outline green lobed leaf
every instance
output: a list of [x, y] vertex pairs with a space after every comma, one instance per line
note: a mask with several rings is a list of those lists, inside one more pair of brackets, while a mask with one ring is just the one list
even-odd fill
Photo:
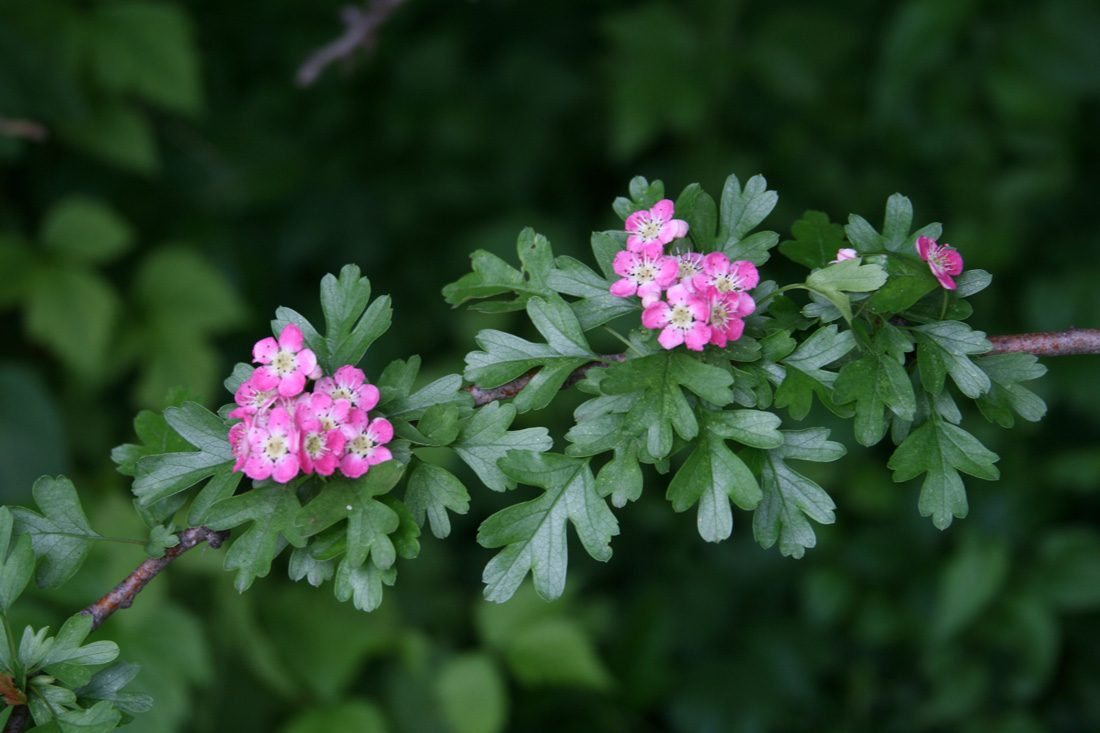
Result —
[[934, 525], [941, 530], [950, 526], [953, 517], [964, 518], [968, 512], [968, 503], [960, 471], [982, 479], [993, 480], [999, 477], [999, 470], [992, 464], [1000, 458], [984, 447], [973, 435], [933, 414], [910, 433], [894, 452], [887, 465], [894, 471], [893, 480], [899, 483], [927, 473], [921, 489], [918, 507], [922, 516], [932, 516]]
[[991, 385], [990, 390], [978, 398], [977, 404], [984, 417], [1008, 429], [1014, 425], [1013, 412], [1026, 420], [1034, 422], [1040, 420], [1046, 413], [1046, 406], [1043, 399], [1018, 383], [1043, 376], [1047, 370], [1033, 354], [1011, 353], [978, 357], [972, 361], [989, 377]]
[[111, 641], [98, 641], [83, 646], [83, 642], [91, 632], [93, 620], [91, 616], [81, 613], [77, 613], [66, 620], [56, 634], [53, 645], [41, 659], [39, 663], [45, 668], [55, 664], [66, 663], [83, 666], [90, 666], [110, 663], [118, 656], [119, 650], [118, 645]]
[[918, 363], [922, 383], [930, 393], [937, 394], [943, 389], [945, 374], [950, 374], [956, 385], [963, 394], [974, 399], [989, 391], [991, 384], [990, 377], [969, 358], [969, 354], [984, 354], [993, 347], [985, 338], [985, 332], [975, 331], [964, 323], [957, 321], [941, 321], [914, 327], [912, 331], [916, 338]]
[[885, 260], [885, 266], [890, 279], [866, 301], [866, 308], [874, 313], [885, 314], [899, 313], [908, 309], [918, 302], [923, 297], [939, 288], [939, 284], [932, 274], [927, 264], [915, 257], [899, 255]]
[[355, 608], [367, 612], [377, 609], [382, 602], [383, 585], [393, 585], [396, 575], [396, 568], [381, 569], [374, 563], [365, 563], [358, 567], [352, 567], [345, 558], [338, 566], [334, 582], [334, 595], [341, 603], [351, 600]]
[[[518, 310], [524, 307], [528, 299], [534, 296], [549, 296], [553, 291], [546, 285], [546, 278], [553, 266], [553, 253], [548, 239], [526, 227], [517, 238], [517, 251], [521, 264], [521, 269], [516, 269], [498, 256], [483, 250], [475, 251], [471, 256], [473, 271], [443, 288], [443, 294], [447, 302], [456, 307], [470, 300], [487, 298], [514, 293], [515, 299], [496, 304], [495, 310]], [[474, 310], [483, 309], [473, 305]]]
[[778, 200], [778, 193], [767, 190], [767, 182], [762, 175], [755, 175], [747, 181], [743, 190], [737, 177], [733, 174], [726, 179], [721, 199], [719, 225], [716, 240], [719, 250], [726, 254], [730, 260], [748, 260], [759, 266], [768, 260], [768, 249], [778, 243], [778, 235], [770, 232], [750, 243], [745, 239], [745, 235], [761, 223], [774, 208]]
[[17, 537], [15, 543], [11, 542], [14, 525], [14, 520], [11, 510], [5, 506], [0, 506], [0, 613], [6, 614], [16, 599], [22, 594], [34, 572], [36, 559], [30, 534], [25, 534]]
[[405, 495], [405, 503], [419, 525], [423, 525], [426, 516], [430, 523], [433, 535], [441, 539], [450, 535], [451, 526], [447, 510], [460, 514], [466, 514], [469, 509], [469, 495], [464, 485], [450, 472], [438, 466], [429, 463], [419, 462], [410, 474]]
[[806, 287], [813, 292], [825, 298], [837, 308], [848, 322], [852, 321], [851, 298], [845, 293], [858, 293], [874, 291], [883, 286], [887, 279], [887, 272], [878, 264], [865, 264], [857, 258], [834, 263], [813, 272], [806, 278]]
[[779, 245], [780, 252], [791, 260], [811, 269], [824, 267], [832, 260], [836, 259], [839, 250], [847, 245], [843, 227], [835, 223], [831, 223], [827, 214], [817, 211], [807, 211], [790, 229], [795, 239], [783, 241]]
[[487, 548], [504, 548], [487, 565], [483, 574], [486, 599], [500, 603], [511, 597], [528, 573], [532, 574], [536, 590], [543, 599], [551, 600], [560, 596], [564, 589], [567, 565], [566, 521], [572, 522], [582, 545], [594, 559], [605, 561], [611, 557], [610, 538], [618, 533], [618, 523], [605, 502], [595, 492], [595, 481], [587, 461], [558, 454], [513, 451], [498, 463], [500, 467], [514, 481], [544, 488], [545, 492], [536, 499], [508, 507], [492, 515], [482, 523], [478, 535], [478, 543]]
[[[822, 404], [838, 415], [847, 416], [845, 409], [837, 406], [832, 397], [832, 389], [837, 377], [837, 373], [823, 368], [847, 355], [856, 345], [851, 331], [839, 331], [836, 325], [827, 325], [820, 328], [798, 346], [793, 352], [782, 358], [783, 365], [787, 366], [775, 395], [775, 407], [788, 407], [793, 418], [800, 420], [808, 414], [812, 401], [812, 395], [816, 393]], [[784, 338], [774, 344], [786, 349], [788, 338]]]
[[57, 588], [72, 576], [84, 561], [93, 541], [102, 538], [89, 525], [75, 488], [70, 480], [62, 476], [54, 478], [43, 476], [34, 483], [32, 494], [42, 514], [23, 507], [12, 507], [13, 533], [20, 535], [25, 533], [30, 535], [34, 552], [40, 559], [36, 574], [36, 582], [42, 588]]
[[593, 232], [590, 242], [595, 259], [605, 277], [609, 281], [617, 280], [620, 276], [614, 272], [614, 258], [618, 252], [625, 249], [628, 234], [624, 229], [615, 231]]
[[911, 202], [908, 198], [899, 193], [894, 193], [887, 201], [882, 234], [883, 243], [887, 250], [898, 251], [904, 245], [908, 237], [913, 218], [913, 210]]
[[69, 710], [58, 715], [57, 722], [62, 733], [104, 733], [116, 729], [122, 721], [122, 713], [115, 708], [112, 702], [106, 701], [100, 701], [89, 708], [77, 710]]
[[239, 570], [234, 585], [241, 592], [247, 589], [256, 578], [264, 577], [270, 572], [271, 562], [288, 542], [296, 547], [304, 546], [307, 541], [295, 521], [301, 509], [293, 483], [284, 485], [272, 483], [220, 501], [212, 505], [206, 515], [206, 526], [215, 530], [233, 529], [251, 521], [251, 526], [242, 534], [234, 536], [224, 561], [225, 570]]
[[884, 437], [887, 429], [886, 414], [887, 409], [902, 419], [913, 420], [916, 415], [916, 398], [911, 379], [901, 364], [893, 357], [879, 353], [869, 353], [842, 368], [835, 383], [835, 398], [841, 402], [856, 402], [854, 430], [857, 441], [866, 446], [874, 445]]
[[730, 386], [734, 381], [729, 371], [703, 362], [681, 351], [673, 350], [609, 365], [600, 383], [601, 390], [608, 395], [624, 395], [640, 392], [640, 396], [628, 413], [625, 427], [630, 434], [646, 433], [645, 441], [649, 453], [658, 458], [666, 457], [672, 449], [673, 430], [686, 440], [692, 440], [699, 432], [698, 423], [683, 390], [685, 387], [695, 394], [717, 406], [729, 404], [733, 398]]
[[837, 460], [846, 453], [842, 444], [827, 440], [829, 431], [823, 427], [797, 431], [783, 431], [785, 441], [782, 446], [765, 451], [746, 452], [746, 459], [758, 472], [763, 496], [754, 513], [754, 533], [757, 540], [764, 548], [769, 548], [778, 541], [781, 555], [802, 558], [806, 548], [816, 546], [816, 536], [808, 520], [830, 525], [834, 520], [835, 503], [818, 484], [795, 471], [787, 463], [791, 460], [804, 460], [826, 462]]
[[495, 491], [503, 491], [513, 488], [515, 484], [498, 466], [498, 461], [512, 450], [544, 452], [550, 449], [553, 443], [546, 428], [539, 427], [513, 431], [508, 430], [518, 413], [515, 406], [495, 401], [479, 408], [463, 427], [457, 440], [450, 446], [459, 456], [478, 476], [487, 487]]
[[723, 412], [698, 411], [703, 430], [694, 443], [694, 449], [669, 483], [666, 496], [676, 512], [683, 512], [698, 503], [697, 528], [702, 538], [709, 542], [719, 542], [729, 538], [732, 532], [733, 522], [730, 499], [744, 510], [754, 510], [762, 497], [760, 488], [753, 474], [740, 458], [729, 449], [725, 442], [728, 425], [722, 417]]
[[697, 182], [686, 187], [675, 202], [676, 217], [687, 221], [689, 228], [689, 235], [695, 246], [694, 252], [711, 252], [715, 250], [715, 240], [718, 217], [718, 210], [714, 199], [702, 189]]

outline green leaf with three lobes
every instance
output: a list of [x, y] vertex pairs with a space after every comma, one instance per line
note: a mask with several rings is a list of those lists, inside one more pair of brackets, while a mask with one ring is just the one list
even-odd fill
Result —
[[701, 537], [708, 542], [721, 542], [732, 534], [733, 518], [730, 505], [730, 499], [745, 511], [754, 509], [762, 497], [762, 492], [753, 474], [740, 458], [730, 450], [725, 441], [728, 437], [759, 448], [775, 448], [783, 444], [783, 436], [777, 429], [781, 421], [775, 414], [752, 410], [724, 411], [696, 410], [703, 428], [696, 441], [694, 449], [668, 485], [667, 497], [676, 512], [683, 512], [698, 502], [697, 527]]
[[611, 364], [600, 382], [601, 392], [611, 396], [642, 392], [641, 396], [627, 414], [624, 429], [634, 435], [645, 432], [647, 451], [657, 459], [667, 456], [673, 445], [673, 430], [686, 440], [693, 440], [699, 432], [698, 422], [683, 390], [685, 387], [699, 397], [717, 406], [729, 404], [734, 397], [730, 388], [734, 378], [728, 370], [702, 362], [683, 352], [674, 350]]
[[456, 441], [450, 446], [477, 475], [488, 488], [498, 491], [514, 488], [515, 482], [502, 472], [497, 463], [511, 450], [542, 452], [549, 450], [553, 443], [546, 428], [539, 427], [513, 431], [507, 430], [517, 415], [517, 409], [513, 405], [494, 402], [479, 408], [463, 427]]
[[536, 591], [546, 600], [558, 598], [564, 590], [567, 566], [566, 520], [571, 521], [584, 548], [595, 559], [605, 561], [611, 557], [610, 538], [618, 533], [618, 523], [605, 501], [597, 495], [593, 476], [588, 461], [557, 454], [513, 451], [500, 461], [499, 466], [512, 480], [546, 489], [542, 496], [501, 510], [484, 521], [479, 529], [478, 542], [488, 548], [504, 547], [487, 565], [483, 574], [486, 599], [501, 603], [511, 597], [528, 573], [532, 574]]
[[306, 345], [314, 352], [323, 371], [331, 376], [340, 366], [358, 363], [372, 343], [389, 329], [392, 318], [391, 298], [387, 295], [376, 299], [369, 306], [371, 287], [368, 278], [360, 276], [360, 269], [352, 264], [342, 267], [339, 278], [329, 273], [323, 278], [321, 284], [321, 302], [326, 324], [326, 332], [323, 337], [306, 318], [290, 308], [279, 307], [271, 326], [276, 338], [287, 324], [293, 323], [301, 329]]
[[714, 199], [702, 189], [698, 183], [693, 183], [686, 187], [677, 199], [674, 207], [677, 217], [687, 221], [689, 225], [689, 234], [695, 245], [695, 252], [711, 252], [715, 250], [715, 240], [718, 217], [718, 210]]
[[[835, 405], [831, 392], [838, 374], [823, 368], [847, 355], [855, 346], [855, 340], [851, 330], [839, 331], [836, 324], [820, 327], [792, 352], [782, 358], [782, 363], [788, 367], [775, 394], [775, 407], [789, 407], [790, 413], [798, 421], [808, 414], [812, 401], [812, 395], [816, 393], [823, 404], [838, 415], [845, 413]], [[772, 344], [765, 340], [765, 347], [772, 345], [781, 348], [780, 353], [787, 348], [786, 342], [794, 343], [793, 339], [780, 332], [770, 337]]]
[[553, 291], [546, 285], [546, 278], [554, 264], [552, 250], [548, 239], [528, 227], [520, 233], [517, 242], [517, 252], [523, 268], [519, 271], [497, 256], [484, 250], [477, 250], [471, 256], [473, 271], [443, 288], [443, 294], [447, 302], [456, 307], [470, 300], [487, 298], [514, 293], [517, 297], [508, 301], [491, 301], [470, 306], [474, 310], [489, 312], [514, 311], [524, 307], [528, 299], [534, 296], [549, 296]]
[[532, 297], [527, 303], [527, 312], [535, 326], [547, 340], [547, 344], [536, 344], [510, 334], [493, 330], [483, 330], [475, 340], [484, 351], [473, 351], [466, 356], [465, 379], [486, 388], [497, 387], [534, 369], [539, 369], [514, 399], [515, 408], [521, 412], [545, 407], [555, 396], [565, 381], [575, 369], [599, 358], [588, 344], [581, 327], [569, 306], [555, 294], [550, 298]]
[[151, 455], [140, 458], [137, 463], [133, 491], [143, 505], [147, 506], [186, 489], [203, 479], [214, 474], [221, 467], [234, 460], [228, 438], [228, 429], [221, 418], [194, 402], [185, 402], [180, 408], [165, 408], [164, 416], [169, 425], [190, 444], [200, 450]]
[[737, 177], [731, 174], [724, 184], [720, 208], [719, 225], [715, 243], [717, 250], [727, 255], [730, 260], [748, 260], [759, 266], [765, 263], [769, 257], [768, 250], [778, 243], [778, 236], [773, 232], [761, 232], [746, 239], [745, 235], [761, 223], [774, 208], [778, 200], [778, 193], [768, 190], [765, 178], [758, 174], [747, 181], [743, 190]]
[[847, 245], [842, 225], [831, 223], [827, 214], [817, 211], [808, 211], [792, 225], [791, 230], [794, 239], [781, 242], [779, 246], [780, 252], [790, 259], [811, 269], [824, 267], [832, 260], [836, 259], [838, 251]]
[[369, 556], [375, 566], [384, 570], [390, 568], [396, 560], [397, 548], [389, 536], [399, 529], [400, 519], [398, 512], [377, 498], [389, 492], [400, 479], [406, 467], [395, 459], [371, 467], [364, 476], [354, 479], [338, 475], [330, 478], [316, 497], [298, 511], [294, 521], [303, 537], [312, 537], [343, 520], [347, 520], [347, 541], [345, 562], [349, 571], [361, 566]]
[[921, 516], [932, 516], [933, 524], [940, 529], [946, 529], [955, 517], [964, 518], [968, 512], [967, 496], [959, 471], [982, 479], [993, 480], [999, 478], [999, 471], [993, 464], [1000, 458], [980, 443], [973, 435], [932, 413], [925, 422], [911, 432], [898, 447], [887, 464], [894, 472], [894, 482], [902, 482], [927, 473], [921, 489], [918, 505]]
[[862, 445], [869, 446], [878, 443], [885, 435], [887, 427], [885, 416], [886, 408], [904, 420], [913, 420], [916, 415], [916, 398], [911, 379], [905, 369], [897, 359], [883, 353], [869, 353], [842, 368], [835, 383], [835, 397], [840, 402], [856, 402], [856, 409], [854, 430], [856, 438]]
[[288, 542], [296, 547], [305, 546], [306, 539], [295, 522], [301, 508], [295, 489], [295, 481], [287, 484], [270, 483], [222, 500], [212, 505], [205, 515], [206, 526], [215, 530], [233, 529], [251, 521], [251, 526], [244, 533], [234, 537], [224, 560], [225, 570], [238, 570], [234, 586], [243, 593], [256, 578], [267, 576], [273, 560]]
[[874, 291], [883, 286], [887, 280], [887, 272], [878, 264], [864, 264], [857, 258], [828, 265], [811, 273], [806, 280], [806, 288], [826, 299], [836, 307], [848, 322], [852, 321], [851, 298], [846, 293], [858, 293]]
[[816, 483], [792, 469], [787, 462], [791, 460], [806, 460], [818, 462], [831, 462], [843, 456], [846, 451], [842, 444], [827, 440], [830, 431], [822, 427], [798, 431], [783, 431], [784, 445], [765, 451], [752, 450], [745, 453], [746, 462], [758, 472], [763, 496], [754, 513], [754, 533], [757, 540], [764, 548], [769, 548], [778, 541], [781, 555], [801, 558], [806, 548], [816, 546], [816, 536], [808, 519], [824, 524], [833, 524], [835, 504], [826, 492]]
[[448, 537], [451, 529], [448, 510], [457, 514], [466, 514], [469, 509], [469, 495], [464, 485], [449, 471], [433, 464], [418, 461], [410, 474], [405, 495], [405, 504], [419, 525], [423, 525], [426, 516], [429, 522], [434, 536], [441, 539]]
[[925, 324], [911, 329], [917, 340], [918, 365], [922, 383], [930, 394], [938, 394], [943, 388], [946, 374], [950, 374], [956, 385], [963, 394], [974, 399], [989, 391], [991, 384], [990, 377], [969, 358], [969, 354], [984, 354], [992, 348], [992, 344], [985, 339], [985, 333], [973, 330], [967, 325], [959, 321], [943, 321]]
[[75, 488], [70, 480], [62, 476], [54, 478], [43, 476], [34, 483], [32, 494], [42, 514], [23, 507], [12, 507], [13, 531], [15, 535], [30, 534], [34, 554], [40, 558], [36, 574], [36, 582], [42, 588], [57, 588], [74, 574], [83, 562], [93, 542], [103, 537], [90, 528]]
[[1014, 423], [1013, 411], [1027, 421], [1039, 421], [1046, 414], [1046, 405], [1038, 395], [1023, 387], [1019, 383], [1043, 376], [1047, 370], [1033, 354], [1011, 353], [980, 357], [973, 361], [991, 380], [991, 390], [980, 397], [977, 402], [979, 409], [986, 418], [1004, 427], [1012, 427]]
[[384, 369], [377, 382], [381, 394], [378, 410], [393, 422], [419, 420], [432, 407], [453, 404], [462, 412], [473, 410], [473, 399], [469, 392], [461, 390], [463, 382], [461, 375], [453, 374], [439, 378], [414, 393], [411, 391], [421, 364], [420, 356], [414, 355], [408, 361], [396, 360]]

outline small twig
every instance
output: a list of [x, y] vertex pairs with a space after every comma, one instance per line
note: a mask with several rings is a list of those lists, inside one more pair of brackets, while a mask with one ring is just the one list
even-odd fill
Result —
[[299, 87], [307, 87], [314, 83], [327, 66], [341, 59], [349, 59], [358, 49], [367, 52], [372, 51], [376, 38], [376, 32], [392, 13], [405, 0], [370, 0], [366, 7], [346, 6], [341, 11], [341, 19], [345, 26], [345, 31], [340, 37], [311, 54], [301, 66], [295, 76]]
[[9, 137], [26, 139], [35, 142], [45, 142], [49, 137], [47, 129], [42, 124], [26, 119], [12, 119], [0, 115], [0, 134]]
[[1072, 327], [1062, 331], [994, 336], [986, 337], [994, 345], [987, 355], [1021, 352], [1041, 356], [1056, 356], [1082, 354], [1100, 354], [1100, 329], [1083, 329]]
[[4, 727], [2, 733], [23, 733], [29, 718], [29, 707], [26, 705], [15, 706]]
[[163, 557], [155, 559], [151, 558], [147, 559], [124, 580], [100, 599], [79, 613], [93, 617], [92, 631], [96, 630], [101, 624], [117, 610], [130, 607], [135, 597], [149, 581], [175, 559], [188, 550], [203, 542], [216, 549], [229, 537], [229, 531], [216, 531], [200, 526], [187, 529], [179, 534], [179, 544], [173, 547], [167, 548]]

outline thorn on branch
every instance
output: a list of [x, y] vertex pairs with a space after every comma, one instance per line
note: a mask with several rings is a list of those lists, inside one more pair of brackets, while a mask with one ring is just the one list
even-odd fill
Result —
[[313, 84], [330, 64], [340, 60], [350, 61], [358, 50], [367, 53], [373, 50], [378, 29], [382, 26], [393, 12], [404, 0], [370, 0], [365, 8], [354, 6], [345, 6], [341, 11], [341, 19], [345, 27], [344, 33], [335, 40], [317, 50], [304, 61], [296, 75], [296, 81], [299, 87], [307, 87]]
[[163, 557], [147, 559], [125, 579], [103, 597], [80, 612], [83, 615], [89, 615], [93, 618], [92, 631], [96, 629], [117, 610], [130, 607], [135, 597], [145, 586], [154, 577], [170, 563], [185, 552], [205, 541], [211, 548], [218, 549], [229, 535], [229, 531], [215, 531], [203, 526], [189, 528], [179, 533], [179, 543], [173, 547], [167, 548]]

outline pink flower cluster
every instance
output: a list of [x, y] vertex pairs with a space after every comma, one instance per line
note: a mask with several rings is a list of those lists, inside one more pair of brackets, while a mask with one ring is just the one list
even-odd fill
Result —
[[691, 251], [665, 255], [664, 246], [687, 235], [688, 223], [674, 218], [673, 202], [665, 198], [650, 209], [635, 212], [626, 219], [627, 249], [617, 253], [613, 263], [614, 271], [622, 278], [610, 286], [610, 292], [617, 297], [640, 296], [644, 309], [641, 321], [646, 328], [662, 330], [657, 341], [667, 350], [683, 344], [692, 350], [701, 351], [707, 343], [721, 347], [741, 337], [744, 329], [743, 318], [754, 311], [755, 303], [748, 292], [757, 286], [760, 277], [752, 262], [741, 260], [731, 262], [724, 253], [716, 252], [705, 255]]
[[[351, 365], [342, 366], [331, 376], [323, 376], [313, 351], [303, 347], [303, 334], [295, 324], [287, 324], [277, 340], [269, 337], [257, 342], [253, 350], [254, 361], [260, 364], [234, 394], [237, 406], [228, 417], [243, 419], [231, 427], [228, 438], [236, 461], [233, 469], [257, 480], [270, 478], [284, 484], [302, 473], [329, 476], [339, 469], [343, 475], [356, 479], [366, 473], [371, 466], [391, 459], [393, 454], [383, 445], [393, 438], [393, 428], [385, 418], [368, 419], [368, 412], [378, 404], [379, 388], [366, 382], [364, 372]], [[305, 391], [307, 380], [315, 380], [312, 392]]]

